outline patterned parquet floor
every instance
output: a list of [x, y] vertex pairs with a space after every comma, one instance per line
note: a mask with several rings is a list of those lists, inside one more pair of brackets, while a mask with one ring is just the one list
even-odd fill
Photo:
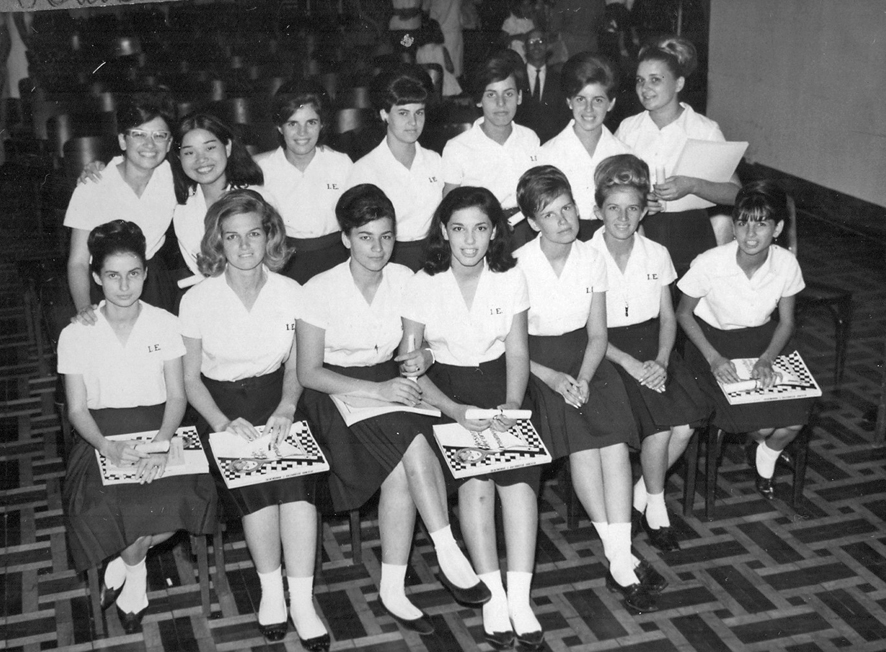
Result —
[[[552, 479], [542, 494], [537, 568], [532, 596], [547, 637], [546, 650], [621, 650], [634, 652], [772, 650], [807, 652], [851, 649], [855, 652], [886, 650], [886, 449], [872, 447], [872, 425], [866, 418], [878, 394], [886, 324], [883, 249], [812, 222], [801, 226], [801, 259], [806, 276], [854, 291], [855, 315], [845, 379], [839, 391], [833, 387], [834, 328], [826, 311], [808, 313], [799, 330], [799, 347], [825, 391], [817, 406], [804, 497], [794, 510], [784, 499], [766, 502], [754, 493], [752, 476], [739, 445], [726, 447], [719, 477], [716, 518], [705, 522], [700, 482], [691, 517], [682, 518], [682, 475], [674, 473], [668, 485], [668, 503], [682, 542], [682, 551], [659, 555], [642, 534], [635, 542], [635, 550], [655, 564], [670, 582], [657, 613], [634, 617], [605, 586], [601, 544], [587, 518], [571, 529], [566, 524], [563, 489]], [[241, 532], [232, 526], [224, 537], [227, 585], [211, 587], [212, 617], [202, 614], [196, 564], [185, 546], [167, 545], [149, 555], [149, 609], [141, 634], [125, 636], [113, 608], [106, 613], [106, 637], [95, 638], [84, 578], [72, 573], [58, 497], [64, 474], [59, 421], [53, 407], [53, 359], [38, 359], [34, 336], [29, 334], [16, 262], [20, 256], [52, 256], [52, 249], [27, 224], [4, 215], [0, 228], [0, 507], [3, 521], [0, 582], [0, 649], [28, 652], [47, 649], [136, 651], [173, 650], [300, 650], [293, 628], [283, 642], [267, 646], [254, 625], [259, 588]], [[432, 616], [438, 633], [426, 639], [403, 631], [382, 611], [377, 596], [380, 556], [377, 526], [371, 508], [362, 515], [362, 564], [354, 565], [347, 519], [328, 519], [323, 526], [322, 574], [317, 578], [316, 600], [333, 636], [333, 649], [380, 652], [486, 650], [479, 610], [459, 608], [435, 579], [436, 562], [427, 537], [417, 534], [409, 580], [412, 599]], [[790, 479], [782, 474], [780, 496], [787, 496]]]

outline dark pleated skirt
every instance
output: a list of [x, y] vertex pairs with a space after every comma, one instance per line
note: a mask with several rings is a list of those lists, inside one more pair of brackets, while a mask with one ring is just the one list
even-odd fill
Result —
[[[660, 393], [643, 386], [619, 365], [613, 365], [621, 377], [628, 396], [633, 414], [640, 431], [641, 439], [680, 425], [701, 426], [713, 412], [714, 404], [702, 390], [677, 352], [672, 351], [668, 365], [665, 391]], [[654, 319], [642, 323], [608, 330], [609, 342], [642, 362], [655, 359], [658, 353], [659, 319]]]
[[428, 237], [423, 239], [414, 241], [396, 242], [390, 262], [406, 266], [414, 272], [419, 271], [423, 266], [426, 260], [427, 253], [426, 249], [428, 241]]
[[[507, 391], [506, 382], [506, 359], [503, 355], [498, 359], [480, 364], [478, 367], [465, 367], [436, 363], [428, 370], [427, 375], [442, 392], [458, 403], [486, 409], [494, 408], [506, 402]], [[440, 460], [447, 486], [447, 490], [451, 493], [469, 479], [494, 480], [496, 484], [503, 486], [525, 483], [537, 492], [541, 473], [541, 466], [533, 466], [487, 474], [464, 479], [454, 479], [450, 473], [438, 445], [434, 442], [433, 446]], [[522, 409], [533, 409], [527, 393], [524, 398]], [[442, 423], [451, 423], [452, 419], [444, 417]], [[538, 428], [538, 422], [533, 417], [533, 424]]]
[[[369, 500], [400, 461], [408, 448], [416, 437], [424, 436], [432, 444], [434, 418], [407, 412], [396, 412], [382, 415], [347, 426], [328, 394], [309, 389], [303, 392], [300, 405], [307, 417], [314, 433], [329, 458], [331, 471], [329, 485], [333, 508], [337, 512], [357, 509]], [[365, 367], [344, 367], [325, 365], [328, 369], [349, 377], [375, 382], [383, 382], [400, 375], [396, 363], [392, 360], [377, 365]]]
[[286, 238], [287, 245], [295, 251], [283, 269], [281, 273], [303, 285], [315, 276], [332, 268], [348, 259], [349, 253], [342, 243], [340, 231], [316, 238], [306, 239]]
[[696, 256], [705, 251], [716, 246], [716, 240], [707, 211], [703, 209], [696, 209], [687, 211], [658, 213], [646, 216], [641, 223], [646, 237], [666, 247], [669, 252], [678, 275], [684, 274]]
[[[533, 376], [530, 385], [531, 398], [538, 409], [542, 436], [553, 458], [558, 459], [583, 450], [598, 449], [622, 443], [638, 449], [640, 445], [637, 429], [622, 381], [612, 364], [603, 358], [589, 385], [589, 400], [579, 410], [567, 404], [562, 396], [548, 387], [544, 382]], [[547, 367], [577, 377], [588, 340], [586, 329], [582, 328], [559, 336], [529, 336], [530, 359]]]
[[[217, 496], [212, 478], [207, 474], [165, 477], [144, 485], [137, 484], [103, 485], [94, 447], [77, 435], [68, 459], [62, 497], [65, 527], [69, 537], [69, 546], [76, 571], [80, 572], [100, 564], [105, 559], [120, 552], [141, 537], [184, 529], [195, 534], [209, 534], [217, 529]], [[104, 435], [128, 434], [160, 429], [165, 406], [161, 405], [134, 408], [90, 410], [91, 414]]]
[[[686, 361], [702, 388], [714, 402], [716, 407], [713, 420], [715, 426], [731, 433], [742, 433], [760, 429], [804, 425], [808, 422], [814, 399], [794, 399], [735, 405], [730, 405], [710, 370], [710, 366], [696, 346], [687, 340], [685, 354]], [[719, 330], [700, 319], [696, 319], [709, 342], [720, 354], [729, 359], [757, 357], [765, 351], [777, 326], [777, 321], [771, 320], [762, 326], [735, 330]], [[789, 344], [784, 350], [791, 350]]]
[[[201, 416], [198, 422], [198, 429], [209, 459], [210, 467], [225, 509], [225, 515], [242, 517], [270, 506], [302, 501], [313, 503], [319, 474], [315, 474], [263, 483], [232, 489], [227, 488], [212, 453], [208, 435], [210, 431], [209, 425]], [[230, 419], [243, 418], [256, 426], [265, 424], [279, 404], [282, 395], [283, 367], [273, 373], [240, 381], [224, 382], [203, 377], [203, 381], [219, 409]], [[296, 413], [295, 420], [304, 418]]]

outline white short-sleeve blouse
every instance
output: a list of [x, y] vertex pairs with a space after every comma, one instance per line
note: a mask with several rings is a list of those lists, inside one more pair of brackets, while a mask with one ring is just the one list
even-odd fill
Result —
[[140, 313], [125, 345], [120, 342], [101, 310], [106, 302], [102, 301], [95, 313], [97, 322], [93, 325], [70, 324], [62, 330], [58, 345], [58, 372], [62, 374], [82, 375], [86, 386], [88, 409], [125, 408], [163, 404], [168, 399], [163, 368], [164, 362], [181, 357], [185, 354], [179, 319], [162, 309], [140, 302]]

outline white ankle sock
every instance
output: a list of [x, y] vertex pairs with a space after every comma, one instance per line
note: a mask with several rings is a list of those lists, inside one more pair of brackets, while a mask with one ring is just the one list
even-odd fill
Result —
[[500, 569], [488, 573], [480, 574], [479, 578], [489, 589], [492, 595], [491, 599], [482, 606], [483, 626], [486, 632], [491, 633], [512, 631], [508, 610], [508, 599], [504, 589]]
[[318, 637], [327, 633], [327, 629], [317, 614], [313, 602], [313, 576], [303, 577], [297, 577], [287, 576], [290, 599], [290, 614], [299, 636], [306, 640]]
[[507, 596], [509, 617], [517, 634], [526, 634], [542, 630], [541, 626], [533, 612], [530, 603], [530, 588], [533, 574], [528, 572], [507, 571]]
[[610, 557], [609, 548], [609, 524], [606, 522], [591, 522], [597, 532], [603, 545], [604, 555], [607, 559]]
[[266, 573], [257, 572], [261, 587], [261, 597], [258, 615], [258, 624], [267, 625], [282, 623], [287, 620], [283, 581], [281, 566], [274, 570]]
[[633, 557], [631, 551], [631, 544], [630, 535], [631, 523], [609, 523], [610, 552], [607, 556], [610, 563], [610, 572], [617, 583], [623, 586], [627, 586], [639, 582], [633, 569]]
[[407, 565], [395, 565], [382, 562], [381, 567], [381, 576], [379, 590], [379, 596], [386, 608], [397, 616], [409, 620], [420, 618], [423, 613], [408, 598], [405, 593], [405, 577], [407, 570]]
[[106, 587], [110, 589], [116, 589], [122, 586], [126, 578], [126, 574], [125, 565], [121, 557], [118, 556], [109, 562], [105, 570], [103, 580]]
[[143, 609], [148, 605], [146, 575], [147, 577], [146, 564], [145, 559], [132, 567], [123, 562], [125, 573], [125, 582], [115, 604], [125, 613], [137, 613]]
[[647, 491], [644, 478], [641, 476], [635, 484], [633, 490], [633, 508], [642, 513], [645, 512], [647, 505]]
[[448, 525], [430, 534], [435, 550], [441, 571], [451, 583], [460, 588], [468, 588], [474, 586], [480, 581], [471, 564], [459, 547], [451, 532], [451, 527]]
[[645, 514], [648, 523], [651, 528], [656, 529], [670, 526], [670, 522], [665, 502], [665, 496], [664, 491], [657, 494], [647, 494], [647, 504]]
[[757, 447], [756, 454], [756, 469], [758, 474], [764, 478], [772, 478], [777, 460], [782, 451], [778, 450], [774, 450], [768, 447], [765, 442], [760, 442]]

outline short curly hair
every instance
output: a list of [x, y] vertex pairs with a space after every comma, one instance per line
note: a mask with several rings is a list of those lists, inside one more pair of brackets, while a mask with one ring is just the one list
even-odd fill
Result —
[[198, 258], [198, 267], [205, 276], [215, 277], [224, 272], [227, 264], [223, 246], [223, 223], [229, 217], [250, 213], [257, 213], [261, 218], [262, 227], [268, 238], [263, 263], [272, 271], [279, 271], [284, 267], [294, 252], [286, 245], [286, 235], [284, 223], [277, 210], [255, 191], [246, 189], [231, 190], [212, 205], [205, 218], [205, 231], [201, 244], [201, 252]]

